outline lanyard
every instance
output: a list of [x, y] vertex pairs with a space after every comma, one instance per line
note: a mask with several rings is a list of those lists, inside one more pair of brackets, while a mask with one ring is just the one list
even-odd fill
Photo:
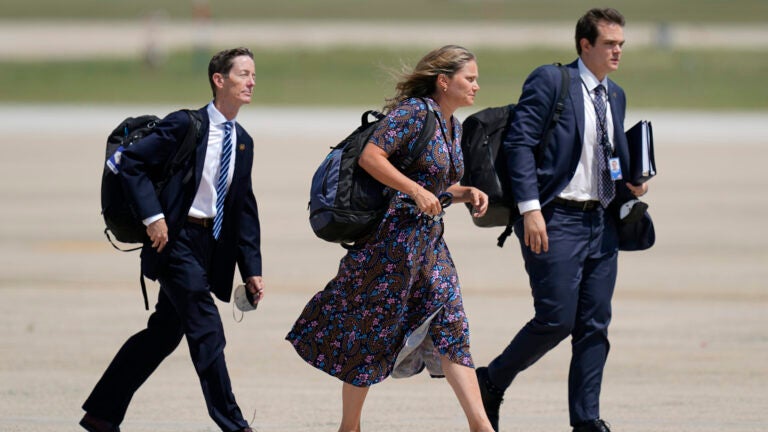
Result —
[[[601, 122], [597, 115], [595, 116], [597, 125], [601, 133], [605, 135], [606, 139], [606, 145], [611, 147], [611, 154], [615, 154], [615, 149], [608, 138], [610, 136], [607, 129], [608, 123], [608, 107], [607, 86], [603, 86], [605, 87], [605, 98], [604, 103], [606, 108], [605, 117], [605, 122]], [[585, 82], [581, 78], [581, 82], [588, 95], [590, 100], [592, 103], [596, 113], [597, 113], [596, 106], [596, 99], [592, 95], [593, 91], [589, 90]], [[598, 145], [602, 145], [600, 142], [602, 137], [597, 137]]]

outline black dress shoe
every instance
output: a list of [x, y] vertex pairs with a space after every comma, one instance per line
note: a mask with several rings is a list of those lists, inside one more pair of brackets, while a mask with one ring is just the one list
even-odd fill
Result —
[[503, 391], [494, 388], [493, 384], [489, 380], [487, 367], [480, 367], [476, 369], [476, 374], [481, 394], [483, 405], [487, 416], [495, 432], [499, 432], [499, 414], [500, 406], [503, 401]]
[[79, 423], [79, 425], [89, 432], [120, 432], [119, 427], [113, 424], [108, 421], [98, 418], [86, 413]]
[[574, 426], [573, 432], [611, 432], [609, 427], [607, 423], [601, 419], [598, 419], [590, 421]]

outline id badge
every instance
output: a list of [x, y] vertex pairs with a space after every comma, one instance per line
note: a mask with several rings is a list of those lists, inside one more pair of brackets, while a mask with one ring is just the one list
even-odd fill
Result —
[[623, 178], [619, 160], [618, 156], [613, 158], [609, 158], [609, 167], [612, 180], [620, 180]]

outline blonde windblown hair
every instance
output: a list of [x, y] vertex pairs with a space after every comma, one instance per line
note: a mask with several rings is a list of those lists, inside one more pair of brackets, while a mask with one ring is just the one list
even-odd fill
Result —
[[400, 74], [400, 78], [395, 87], [396, 92], [393, 97], [386, 99], [383, 112], [389, 112], [404, 100], [413, 97], [423, 97], [430, 96], [435, 92], [437, 77], [441, 74], [451, 77], [469, 62], [476, 60], [476, 56], [463, 47], [456, 45], [447, 45], [429, 52], [422, 58], [411, 72], [404, 72]]

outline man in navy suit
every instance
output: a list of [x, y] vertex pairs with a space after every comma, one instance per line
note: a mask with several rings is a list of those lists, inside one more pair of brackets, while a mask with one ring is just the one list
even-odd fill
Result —
[[[254, 141], [235, 120], [240, 108], [251, 101], [255, 80], [255, 69], [252, 52], [244, 47], [219, 52], [210, 61], [208, 74], [214, 100], [198, 111], [202, 125], [194, 156], [169, 180], [159, 197], [154, 190], [165, 165], [178, 150], [191, 124], [190, 116], [184, 111], [171, 112], [158, 126], [157, 131], [126, 149], [121, 159], [121, 174], [125, 188], [135, 209], [147, 227], [148, 240], [142, 245], [142, 274], [160, 283], [159, 299], [146, 328], [128, 339], [119, 351], [84, 404], [85, 415], [79, 424], [90, 432], [118, 431], [134, 393], [185, 336], [194, 366], [199, 377], [209, 414], [222, 431], [251, 431], [234, 398], [224, 356], [225, 337], [220, 316], [211, 292], [224, 302], [230, 300], [236, 263], [255, 304], [263, 297], [263, 289], [259, 219], [251, 181]], [[184, 178], [194, 165], [194, 179]]]
[[[599, 400], [603, 371], [609, 349], [607, 331], [611, 316], [611, 300], [617, 275], [618, 235], [618, 204], [647, 193], [647, 183], [637, 186], [621, 181], [621, 172], [628, 173], [628, 148], [623, 126], [626, 103], [624, 90], [606, 77], [618, 68], [624, 42], [624, 18], [617, 10], [610, 9], [591, 9], [577, 23], [575, 37], [578, 59], [566, 67], [568, 74], [568, 96], [558, 122], [550, 129], [556, 102], [563, 91], [561, 71], [554, 65], [541, 66], [530, 74], [524, 85], [504, 147], [511, 184], [522, 217], [513, 227], [519, 239], [532, 290], [535, 315], [517, 334], [505, 350], [486, 367], [478, 368], [477, 373], [485, 408], [496, 431], [503, 394], [514, 378], [570, 334], [572, 341], [572, 356], [569, 375], [569, 413], [574, 432], [609, 432], [609, 426], [600, 418]], [[551, 134], [545, 148], [540, 144], [547, 133]]]

